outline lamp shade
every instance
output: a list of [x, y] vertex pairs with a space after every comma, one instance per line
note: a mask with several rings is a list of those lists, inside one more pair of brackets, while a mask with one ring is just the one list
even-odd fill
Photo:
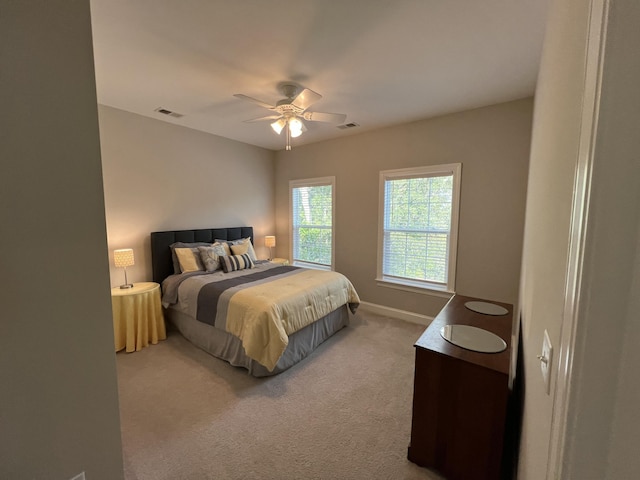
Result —
[[286, 120], [283, 118], [281, 118], [275, 122], [274, 121], [271, 125], [272, 129], [278, 134], [280, 134], [286, 123]]
[[270, 248], [276, 246], [276, 240], [275, 236], [265, 236], [265, 246]]
[[132, 249], [118, 249], [114, 251], [114, 263], [116, 267], [126, 267], [134, 265], [134, 255]]

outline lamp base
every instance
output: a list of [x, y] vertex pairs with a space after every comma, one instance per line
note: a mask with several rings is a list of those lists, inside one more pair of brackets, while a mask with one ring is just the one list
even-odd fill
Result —
[[126, 289], [133, 288], [134, 285], [132, 284], [125, 284], [118, 287], [121, 289]]

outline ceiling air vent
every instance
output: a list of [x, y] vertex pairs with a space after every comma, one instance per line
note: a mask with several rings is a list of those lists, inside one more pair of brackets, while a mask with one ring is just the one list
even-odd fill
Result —
[[337, 128], [342, 129], [347, 129], [356, 127], [360, 126], [360, 125], [354, 122], [351, 122], [349, 123], [337, 126]]
[[180, 114], [161, 107], [158, 107], [155, 111], [162, 114], [170, 116], [176, 118], [180, 118], [184, 116], [183, 114]]

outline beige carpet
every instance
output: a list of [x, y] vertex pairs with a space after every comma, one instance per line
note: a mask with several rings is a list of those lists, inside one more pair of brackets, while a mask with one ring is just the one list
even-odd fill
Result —
[[193, 346], [175, 331], [170, 331], [167, 340], [136, 353], [117, 355], [123, 447], [127, 480], [224, 479], [440, 479], [437, 475], [408, 461], [406, 457], [410, 434], [414, 355], [413, 344], [425, 327], [359, 311], [349, 326], [324, 343], [308, 358], [280, 375], [263, 379], [256, 379]]

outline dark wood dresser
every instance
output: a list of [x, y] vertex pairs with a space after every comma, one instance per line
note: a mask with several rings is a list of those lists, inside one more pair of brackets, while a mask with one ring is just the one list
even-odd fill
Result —
[[[412, 426], [410, 444], [408, 450], [408, 459], [416, 464], [435, 470], [449, 480], [492, 480], [506, 478], [501, 466], [503, 462], [503, 444], [509, 394], [509, 376], [511, 361], [511, 340], [513, 309], [512, 305], [469, 297], [454, 295], [414, 345], [416, 351]], [[468, 325], [481, 328], [500, 336], [507, 344], [507, 348], [499, 353], [481, 353], [456, 346], [442, 338], [440, 331], [444, 325]], [[488, 315], [475, 312], [465, 307], [465, 302], [478, 301], [493, 303], [509, 310], [506, 315]]]

